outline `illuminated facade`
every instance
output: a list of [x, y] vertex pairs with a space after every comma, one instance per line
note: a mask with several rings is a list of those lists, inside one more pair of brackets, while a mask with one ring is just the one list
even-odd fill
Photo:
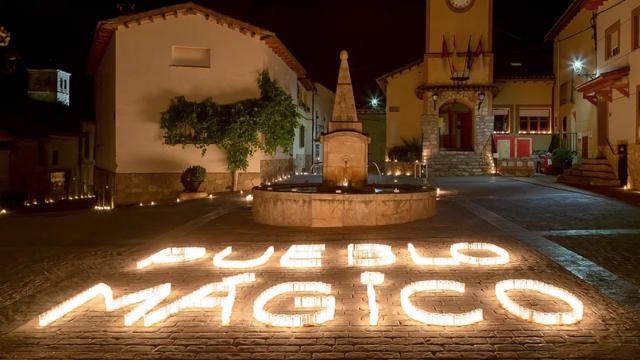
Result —
[[605, 159], [615, 175], [610, 185], [618, 186], [617, 178], [630, 189], [640, 189], [640, 97], [637, 84], [640, 78], [640, 19], [640, 1], [611, 2], [595, 0], [574, 0], [545, 37], [554, 44], [554, 69], [557, 79], [555, 91], [558, 104], [557, 115], [566, 126], [563, 131], [575, 134], [577, 141], [577, 151], [582, 159]]
[[163, 143], [159, 114], [167, 108], [171, 99], [179, 95], [198, 102], [210, 96], [217, 103], [224, 104], [260, 96], [256, 80], [258, 72], [266, 70], [299, 105], [302, 127], [296, 131], [293, 153], [278, 153], [271, 157], [259, 151], [250, 159], [247, 170], [239, 173], [235, 183], [239, 189], [247, 189], [293, 171], [293, 159], [301, 157], [301, 169], [313, 147], [312, 140], [311, 112], [320, 119], [330, 111], [324, 104], [332, 102], [324, 99], [332, 94], [319, 91], [303, 67], [274, 33], [192, 3], [184, 3], [98, 22], [87, 66], [96, 81], [96, 115], [97, 133], [96, 146], [97, 184], [117, 205], [173, 199], [181, 192], [180, 175], [187, 167], [197, 164], [207, 168], [207, 178], [200, 189], [209, 192], [227, 191], [232, 182], [224, 151], [213, 145], [208, 148], [205, 157], [193, 146], [170, 146]]
[[[553, 129], [552, 114], [552, 76], [494, 75], [493, 32], [493, 0], [464, 1], [448, 0], [426, 0], [426, 41], [424, 58], [379, 77], [378, 83], [387, 96], [387, 149], [402, 144], [402, 140], [416, 139], [422, 144], [423, 160], [427, 162], [432, 175], [480, 175], [494, 172], [492, 147], [504, 148], [497, 151], [504, 158], [528, 157], [535, 151], [548, 150]], [[502, 142], [497, 143], [494, 134], [502, 134]]]

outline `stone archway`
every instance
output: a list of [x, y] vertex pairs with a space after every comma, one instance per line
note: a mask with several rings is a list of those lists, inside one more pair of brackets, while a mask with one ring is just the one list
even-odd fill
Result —
[[451, 101], [440, 106], [438, 115], [439, 119], [439, 139], [440, 149], [444, 150], [467, 151], [474, 151], [474, 112], [472, 108], [462, 102], [456, 101]]

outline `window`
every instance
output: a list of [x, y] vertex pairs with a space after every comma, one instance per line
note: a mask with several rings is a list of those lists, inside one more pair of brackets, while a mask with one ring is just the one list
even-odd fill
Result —
[[521, 108], [519, 111], [519, 134], [546, 134], [551, 133], [550, 120], [550, 110], [547, 108]]
[[560, 85], [559, 96], [559, 101], [560, 105], [563, 105], [567, 103], [568, 101], [568, 91], [569, 89], [568, 82], [565, 82]]
[[617, 21], [605, 30], [605, 60], [615, 56], [620, 53], [620, 21]]
[[632, 11], [632, 25], [631, 23], [632, 31], [632, 50], [634, 50], [640, 48], [640, 6], [639, 6]]
[[497, 108], [493, 109], [494, 121], [494, 133], [499, 133], [506, 134], [510, 132], [510, 108]]
[[210, 49], [208, 48], [193, 47], [179, 46], [172, 46], [172, 63], [170, 63], [174, 66], [191, 67], [210, 67]]
[[300, 127], [299, 134], [300, 132], [299, 141], [299, 147], [302, 148], [305, 146], [305, 129], [304, 125], [301, 125]]

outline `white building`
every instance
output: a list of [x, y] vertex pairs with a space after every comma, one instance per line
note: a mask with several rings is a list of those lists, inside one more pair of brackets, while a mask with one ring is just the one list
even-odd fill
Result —
[[301, 80], [298, 90], [298, 102], [302, 116], [301, 125], [296, 131], [296, 137], [294, 147], [295, 170], [303, 172], [310, 171], [313, 164], [317, 164], [322, 162], [322, 146], [320, 142], [320, 135], [327, 130], [326, 126], [332, 115], [335, 93], [317, 82], [309, 82], [305, 85]]
[[[178, 178], [188, 166], [201, 165], [207, 169], [207, 180], [200, 189], [210, 192], [230, 190], [232, 182], [224, 151], [211, 145], [203, 158], [201, 151], [192, 146], [171, 146], [164, 144], [162, 131], [159, 125], [161, 112], [166, 110], [172, 98], [181, 95], [192, 101], [198, 101], [211, 96], [215, 102], [223, 104], [260, 96], [256, 80], [259, 72], [266, 69], [293, 98], [297, 98], [298, 84], [310, 85], [305, 70], [274, 33], [229, 17], [192, 3], [185, 3], [99, 22], [95, 35], [88, 65], [89, 71], [95, 74], [96, 90], [96, 185], [101, 185], [106, 196], [113, 195], [116, 203], [134, 203], [173, 197], [183, 189]], [[246, 189], [292, 170], [291, 156], [301, 153], [294, 143], [293, 154], [278, 154], [272, 157], [258, 152], [251, 159], [247, 171], [238, 173], [238, 186]]]
[[27, 69], [28, 75], [28, 97], [35, 100], [53, 103], [60, 103], [69, 106], [70, 104], [70, 80], [71, 74], [67, 72], [57, 69]]

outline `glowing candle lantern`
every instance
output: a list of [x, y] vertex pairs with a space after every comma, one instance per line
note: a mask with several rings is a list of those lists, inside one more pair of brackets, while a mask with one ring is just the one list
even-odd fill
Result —
[[416, 265], [429, 266], [443, 266], [458, 265], [459, 263], [455, 258], [451, 257], [424, 257], [418, 254], [413, 244], [409, 242], [408, 246], [408, 250], [413, 261]]
[[125, 326], [130, 326], [143, 316], [147, 312], [158, 304], [170, 294], [171, 290], [171, 283], [166, 283], [161, 285], [123, 296], [114, 300], [112, 290], [109, 286], [103, 283], [99, 283], [49, 310], [39, 316], [39, 325], [43, 327], [48, 325], [92, 299], [98, 296], [102, 296], [104, 300], [106, 311], [113, 311], [137, 303], [141, 303], [128, 313], [124, 317]]
[[414, 306], [410, 299], [413, 294], [424, 291], [442, 291], [447, 290], [461, 293], [465, 293], [465, 284], [460, 282], [445, 280], [426, 280], [412, 283], [404, 287], [401, 291], [401, 305], [405, 313], [410, 317], [415, 320], [428, 325], [453, 326], [462, 326], [472, 324], [483, 320], [483, 313], [482, 309], [475, 309], [471, 311], [463, 313], [436, 313], [423, 310]]
[[[236, 286], [245, 283], [255, 282], [255, 273], [246, 273], [237, 275], [223, 278], [223, 282], [210, 283], [175, 301], [144, 316], [144, 325], [148, 327], [153, 325], [184, 309], [191, 308], [213, 308], [219, 306], [221, 307], [221, 321], [222, 325], [229, 325], [232, 311], [236, 296]], [[223, 297], [212, 297], [211, 294], [216, 292], [227, 292], [227, 296]]]
[[365, 272], [361, 274], [361, 283], [367, 285], [367, 294], [369, 310], [370, 310], [369, 323], [371, 325], [377, 325], [378, 321], [379, 314], [379, 310], [378, 305], [376, 301], [375, 285], [381, 285], [384, 281], [384, 274], [377, 272]]
[[166, 248], [154, 254], [149, 257], [137, 262], [137, 268], [142, 269], [154, 264], [160, 264], [184, 262], [193, 260], [204, 257], [206, 253], [206, 249], [202, 247], [181, 247], [179, 248]]
[[[495, 289], [497, 299], [506, 310], [520, 318], [537, 323], [547, 325], [566, 325], [573, 324], [583, 319], [583, 304], [576, 296], [565, 290], [543, 282], [535, 280], [523, 279], [509, 279], [497, 283]], [[531, 309], [520, 305], [511, 299], [507, 293], [510, 290], [530, 290], [554, 297], [565, 302], [570, 306], [572, 310], [568, 312], [543, 312]]]
[[348, 244], [348, 266], [360, 266], [365, 267], [389, 265], [395, 263], [396, 257], [392, 250], [391, 246], [379, 244]]
[[[509, 263], [509, 253], [504, 249], [493, 244], [485, 243], [457, 243], [450, 246], [451, 256], [461, 263], [477, 265], [499, 265]], [[498, 255], [494, 257], [481, 257], [469, 256], [461, 253], [462, 250], [479, 250], [492, 252]]]
[[325, 251], [325, 244], [312, 244], [310, 245], [292, 245], [281, 258], [280, 263], [282, 267], [294, 268], [315, 267], [321, 267], [321, 260], [322, 252]]
[[[278, 327], [301, 327], [309, 325], [316, 325], [324, 323], [333, 319], [335, 314], [335, 297], [331, 293], [331, 285], [321, 282], [289, 282], [276, 285], [263, 291], [256, 299], [253, 306], [253, 312], [254, 318], [262, 323]], [[311, 313], [299, 314], [274, 314], [264, 309], [268, 302], [278, 296], [288, 293], [301, 293], [318, 292], [325, 296], [305, 296], [294, 298], [294, 308], [301, 309], [321, 307], [321, 309]]]
[[233, 252], [231, 245], [215, 255], [213, 258], [213, 262], [214, 266], [221, 268], [240, 269], [252, 268], [260, 266], [265, 264], [270, 258], [274, 252], [274, 247], [270, 246], [260, 257], [248, 260], [225, 260], [225, 258]]

